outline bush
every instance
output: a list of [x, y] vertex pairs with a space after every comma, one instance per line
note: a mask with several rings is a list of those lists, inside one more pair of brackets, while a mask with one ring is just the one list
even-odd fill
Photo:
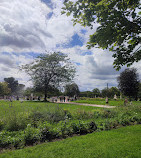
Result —
[[104, 110], [102, 114], [101, 114], [103, 118], [113, 118], [117, 116], [117, 112], [113, 110], [105, 109]]
[[40, 132], [40, 141], [43, 142], [47, 140], [51, 141], [54, 137], [55, 138], [54, 132], [51, 130], [51, 125], [49, 123], [45, 122], [39, 126]]
[[94, 116], [92, 112], [87, 112], [83, 110], [78, 110], [74, 116], [76, 119], [89, 119], [94, 117]]
[[96, 126], [95, 121], [94, 123], [93, 121], [89, 123], [88, 126], [89, 132], [92, 132], [97, 130], [97, 124]]
[[25, 133], [24, 137], [25, 145], [32, 145], [36, 142], [39, 141], [41, 136], [40, 135], [40, 130], [36, 128], [34, 128], [29, 124], [28, 123], [26, 130], [25, 128]]
[[3, 120], [0, 120], [0, 131], [3, 129], [4, 125], [4, 124]]
[[9, 131], [16, 131], [25, 129], [27, 125], [28, 120], [26, 116], [22, 115], [18, 115], [14, 114], [15, 115], [10, 114], [12, 115], [8, 115], [10, 116], [4, 119], [4, 128]]
[[40, 121], [44, 122], [45, 121], [49, 121], [50, 123], [54, 123], [58, 122], [62, 120], [65, 120], [67, 118], [71, 118], [71, 115], [69, 111], [65, 110], [64, 110], [58, 106], [55, 106], [51, 107], [47, 107], [45, 111], [32, 111], [32, 112], [29, 117], [30, 117], [30, 118], [32, 121], [32, 125], [34, 125], [34, 127], [38, 127], [37, 126], [38, 123], [36, 122]]

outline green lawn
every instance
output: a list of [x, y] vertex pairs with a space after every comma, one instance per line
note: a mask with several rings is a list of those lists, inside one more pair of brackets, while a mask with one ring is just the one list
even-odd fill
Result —
[[78, 110], [90, 111], [94, 111], [100, 108], [95, 107], [85, 106], [69, 104], [63, 104], [59, 103], [59, 104], [54, 103], [50, 103], [31, 101], [25, 101], [22, 103], [19, 101], [13, 101], [12, 103], [8, 101], [0, 101], [0, 118], [2, 118], [7, 116], [12, 113], [10, 112], [23, 113], [29, 113], [34, 110], [43, 111], [48, 107], [46, 106], [51, 107], [55, 106], [53, 105], [58, 105], [62, 108], [66, 110], [68, 110], [73, 113], [74, 112], [76, 112]]
[[[81, 100], [81, 99], [73, 102], [80, 103], [95, 104], [98, 105], [107, 105], [104, 98], [100, 99], [102, 98], [85, 98], [87, 99], [82, 100], [84, 99]], [[109, 99], [109, 101], [108, 105], [115, 106], [123, 106], [124, 104], [124, 100], [119, 100], [121, 99], [116, 100], [116, 101], [112, 99]], [[137, 105], [141, 105], [141, 101], [132, 101], [132, 104]]]
[[34, 146], [35, 147], [27, 147], [27, 148], [14, 151], [6, 152], [2, 154], [0, 154], [0, 158], [126, 158], [140, 158], [141, 154], [141, 125], [135, 125], [133, 126], [123, 127], [119, 129], [108, 131], [99, 132], [85, 135], [83, 136], [77, 136], [63, 140], [54, 142], [50, 142]]
[[40, 142], [44, 142], [48, 140], [54, 140], [60, 138], [65, 138], [75, 134], [88, 134], [88, 133], [101, 131], [110, 130], [124, 126], [134, 125], [141, 124], [141, 106], [137, 105], [123, 106], [118, 106], [113, 109], [99, 108], [89, 106], [66, 104], [47, 103], [43, 102], [27, 101], [22, 103], [19, 101], [15, 101], [11, 104], [10, 102], [0, 101], [0, 149], [11, 148], [13, 149], [18, 148], [18, 149], [29, 145], [35, 144], [39, 144]]

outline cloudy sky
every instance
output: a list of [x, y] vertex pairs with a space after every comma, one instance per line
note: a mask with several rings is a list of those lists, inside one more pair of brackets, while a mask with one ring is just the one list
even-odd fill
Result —
[[[127, 67], [124, 67], [118, 72], [113, 69], [113, 62], [112, 53], [105, 50], [94, 48], [88, 50], [86, 46], [90, 34], [94, 33], [98, 25], [96, 23], [93, 30], [83, 27], [78, 24], [74, 27], [70, 17], [66, 17], [65, 15], [61, 15], [61, 9], [63, 6], [63, 0], [0, 0], [0, 16], [1, 14], [0, 23], [0, 82], [6, 77], [15, 77], [19, 82], [24, 84], [27, 86], [31, 86], [31, 82], [28, 81], [29, 77], [24, 73], [19, 71], [19, 66], [25, 64], [32, 62], [35, 58], [37, 56], [41, 53], [56, 51], [60, 51], [68, 55], [72, 61], [75, 65], [77, 72], [75, 79], [75, 82], [78, 84], [81, 91], [90, 90], [97, 88], [101, 89], [105, 88], [107, 83], [109, 83], [109, 87], [117, 86], [116, 77]], [[133, 65], [133, 66], [137, 68], [141, 77], [141, 62], [139, 62]]]

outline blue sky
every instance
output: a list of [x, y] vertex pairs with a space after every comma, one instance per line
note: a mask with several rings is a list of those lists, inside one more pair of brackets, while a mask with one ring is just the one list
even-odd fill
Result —
[[[76, 76], [74, 81], [77, 83], [81, 91], [87, 90], [91, 90], [95, 88], [104, 89], [109, 82], [109, 87], [113, 86], [117, 86], [116, 77], [127, 67], [124, 67], [118, 72], [113, 69], [113, 62], [112, 53], [106, 50], [95, 48], [88, 50], [86, 46], [89, 39], [89, 35], [93, 34], [98, 26], [98, 24], [94, 24], [93, 30], [87, 27], [85, 28], [78, 24], [74, 26], [71, 20], [73, 18], [61, 14], [61, 9], [63, 6], [63, 0], [32, 0], [28, 1], [22, 0], [8, 0], [6, 1], [0, 1], [0, 16], [1, 14], [0, 23], [0, 54], [1, 52], [0, 61], [0, 81], [3, 81], [3, 77], [10, 77], [12, 76], [18, 79], [20, 83], [26, 84], [27, 87], [32, 85], [27, 74], [19, 71], [19, 66], [32, 62], [40, 53], [44, 53], [56, 51], [60, 51], [68, 55], [68, 56], [75, 66], [77, 71]], [[132, 65], [138, 69], [139, 74], [141, 74], [141, 61]]]

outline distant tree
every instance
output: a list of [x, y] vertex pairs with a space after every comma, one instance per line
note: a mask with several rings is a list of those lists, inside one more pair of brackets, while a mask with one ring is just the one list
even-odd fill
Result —
[[101, 93], [102, 97], [110, 97], [110, 93], [109, 89], [105, 88], [103, 89], [102, 89]]
[[92, 89], [94, 90], [92, 91], [95, 98], [95, 95], [97, 97], [101, 96], [100, 90], [98, 88], [94, 88], [96, 89]]
[[75, 83], [71, 83], [73, 84], [68, 84], [65, 86], [65, 90], [64, 94], [68, 96], [73, 97], [75, 94], [75, 96], [79, 96], [80, 92], [78, 85]]
[[20, 68], [26, 71], [28, 75], [30, 75], [32, 81], [35, 89], [44, 93], [44, 100], [47, 101], [47, 96], [50, 89], [58, 88], [62, 84], [70, 82], [74, 77], [75, 71], [74, 67], [67, 57], [67, 56], [60, 52], [55, 52], [51, 54], [42, 54], [37, 57], [32, 63], [21, 66], [23, 67]]
[[120, 92], [118, 88], [114, 87], [111, 87], [109, 90], [109, 94], [112, 99], [116, 93], [116, 96], [120, 96]]
[[94, 96], [93, 97], [93, 92], [89, 91], [83, 91], [85, 92], [80, 92], [80, 97], [86, 97], [93, 98]]
[[8, 83], [6, 82], [0, 82], [0, 96], [2, 96], [10, 94], [11, 90], [12, 89], [8, 88]]
[[91, 35], [90, 36], [88, 44], [88, 48], [95, 47], [101, 48], [104, 49], [109, 49], [109, 50], [114, 52], [113, 57], [115, 58], [114, 62], [115, 68], [120, 69], [120, 67], [126, 64], [129, 66], [135, 62], [141, 60], [141, 35], [140, 37], [141, 31], [141, 22], [140, 13], [141, 15], [140, 6], [140, 0], [74, 0], [64, 0], [64, 5], [63, 9], [62, 14], [66, 14], [68, 16], [73, 15], [73, 22], [75, 26], [76, 22], [85, 27], [89, 27], [93, 30], [94, 23], [98, 23], [99, 25], [96, 31]]
[[34, 93], [35, 92], [33, 88], [29, 87], [28, 87], [24, 90], [24, 94], [23, 92], [24, 96], [26, 96], [30, 97], [32, 93]]
[[16, 92], [18, 95], [22, 95], [24, 92], [25, 85], [23, 84], [18, 84]]
[[17, 90], [18, 86], [18, 82], [17, 79], [16, 81], [14, 77], [10, 77], [8, 78], [4, 78], [4, 81], [8, 83], [8, 88], [12, 89], [11, 90], [11, 94], [15, 94]]
[[138, 97], [141, 102], [141, 83], [140, 81], [139, 86]]
[[128, 96], [131, 100], [131, 97], [135, 99], [137, 99], [137, 95], [139, 90], [139, 76], [136, 69], [134, 68], [130, 68], [132, 69], [126, 69], [122, 72], [121, 72], [119, 77], [117, 78], [119, 90], [126, 96]]
[[59, 96], [63, 95], [63, 93], [57, 88], [51, 88], [51, 86], [48, 92], [48, 97]]

